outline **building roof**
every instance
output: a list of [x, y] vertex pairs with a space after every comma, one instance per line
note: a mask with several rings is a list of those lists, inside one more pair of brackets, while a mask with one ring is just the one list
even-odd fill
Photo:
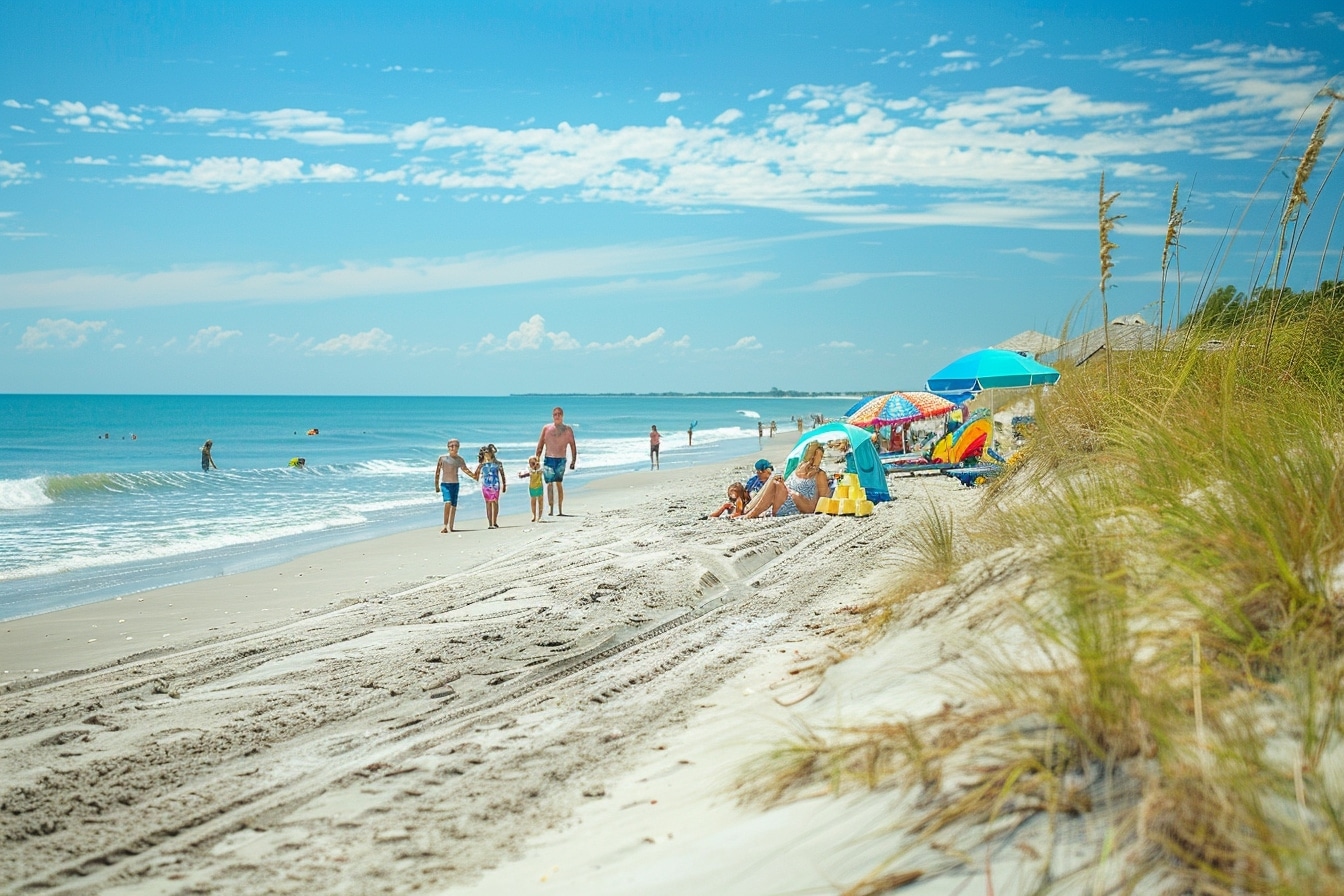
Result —
[[1147, 323], [1141, 315], [1135, 314], [1114, 318], [1107, 328], [1099, 327], [1060, 344], [1050, 355], [1048, 363], [1081, 365], [1105, 349], [1108, 334], [1111, 352], [1155, 349], [1157, 343], [1158, 329], [1155, 325]]
[[1034, 358], [1045, 353], [1053, 351], [1059, 347], [1061, 341], [1053, 336], [1036, 331], [1027, 330], [991, 347], [995, 348], [1027, 354]]

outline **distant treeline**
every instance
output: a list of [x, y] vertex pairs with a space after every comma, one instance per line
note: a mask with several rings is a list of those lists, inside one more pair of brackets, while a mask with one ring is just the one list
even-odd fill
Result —
[[1184, 328], [1217, 330], [1230, 328], [1272, 315], [1282, 321], [1302, 320], [1314, 314], [1344, 306], [1344, 281], [1322, 281], [1316, 289], [1296, 291], [1290, 288], [1260, 287], [1249, 296], [1232, 286], [1224, 286], [1210, 293], [1202, 305], [1185, 318], [1180, 326]]

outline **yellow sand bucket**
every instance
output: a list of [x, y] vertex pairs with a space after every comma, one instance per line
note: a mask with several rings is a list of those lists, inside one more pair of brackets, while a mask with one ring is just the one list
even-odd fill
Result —
[[822, 497], [818, 499], [815, 510], [816, 513], [829, 514], [835, 512], [834, 507], [835, 502], [834, 498]]
[[874, 506], [873, 502], [866, 500], [861, 500], [856, 503], [855, 512], [855, 516], [859, 517], [863, 517], [871, 515]]
[[844, 485], [839, 485], [834, 490], [833, 498], [837, 500], [843, 500], [851, 497], [849, 487]]
[[861, 488], [858, 473], [846, 473], [844, 476], [844, 484], [851, 489], [856, 489]]
[[853, 515], [855, 512], [856, 500], [851, 498], [846, 498], [839, 501], [839, 513], [843, 515]]

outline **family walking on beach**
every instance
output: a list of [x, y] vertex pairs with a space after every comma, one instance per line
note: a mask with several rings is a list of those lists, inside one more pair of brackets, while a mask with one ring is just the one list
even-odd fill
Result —
[[[472, 470], [460, 453], [460, 440], [450, 439], [447, 443], [448, 453], [439, 457], [435, 469], [435, 489], [441, 493], [443, 501], [443, 533], [455, 532], [455, 519], [460, 490], [459, 474], [464, 474], [480, 484], [485, 505], [488, 528], [499, 528], [499, 498], [507, 489], [507, 475], [492, 443], [479, 449], [477, 466]], [[542, 494], [544, 486], [549, 507], [548, 514], [563, 516], [563, 480], [567, 461], [569, 470], [576, 469], [577, 449], [573, 429], [565, 423], [563, 408], [554, 407], [551, 422], [542, 428], [534, 455], [528, 459], [529, 470], [517, 474], [529, 480], [529, 494], [533, 522], [541, 522]]]

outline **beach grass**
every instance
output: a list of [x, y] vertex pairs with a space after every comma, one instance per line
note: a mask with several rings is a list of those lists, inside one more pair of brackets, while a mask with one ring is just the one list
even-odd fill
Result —
[[[955, 582], [960, 590], [1003, 588], [1002, 582], [960, 575], [961, 559], [1010, 552], [1021, 588], [984, 599], [1009, 603], [999, 635], [1011, 632], [1014, 650], [995, 637], [956, 674], [965, 703], [930, 715], [806, 730], [744, 778], [744, 788], [770, 803], [827, 788], [900, 786], [917, 793], [916, 808], [892, 825], [908, 833], [908, 849], [933, 846], [969, 858], [1030, 819], [1044, 819], [1037, 888], [1042, 892], [1160, 892], [1214, 894], [1344, 894], [1344, 283], [1318, 277], [1312, 289], [1292, 290], [1286, 283], [1314, 209], [1331, 207], [1322, 189], [1308, 190], [1334, 103], [1330, 93], [1285, 196], [1266, 277], [1246, 294], [1229, 287], [1213, 291], [1152, 349], [1107, 355], [1106, 363], [1069, 368], [1036, 407], [1038, 426], [1032, 444], [984, 496], [975, 526], [966, 527], [933, 505], [912, 533], [909, 570], [869, 615], [877, 631], [908, 621], [899, 609], [914, 596]], [[1089, 817], [1086, 857], [1057, 860], [1069, 819]], [[1108, 237], [1115, 221], [1103, 184], [1100, 212], [1104, 286]], [[1320, 219], [1333, 232], [1338, 202]]]

